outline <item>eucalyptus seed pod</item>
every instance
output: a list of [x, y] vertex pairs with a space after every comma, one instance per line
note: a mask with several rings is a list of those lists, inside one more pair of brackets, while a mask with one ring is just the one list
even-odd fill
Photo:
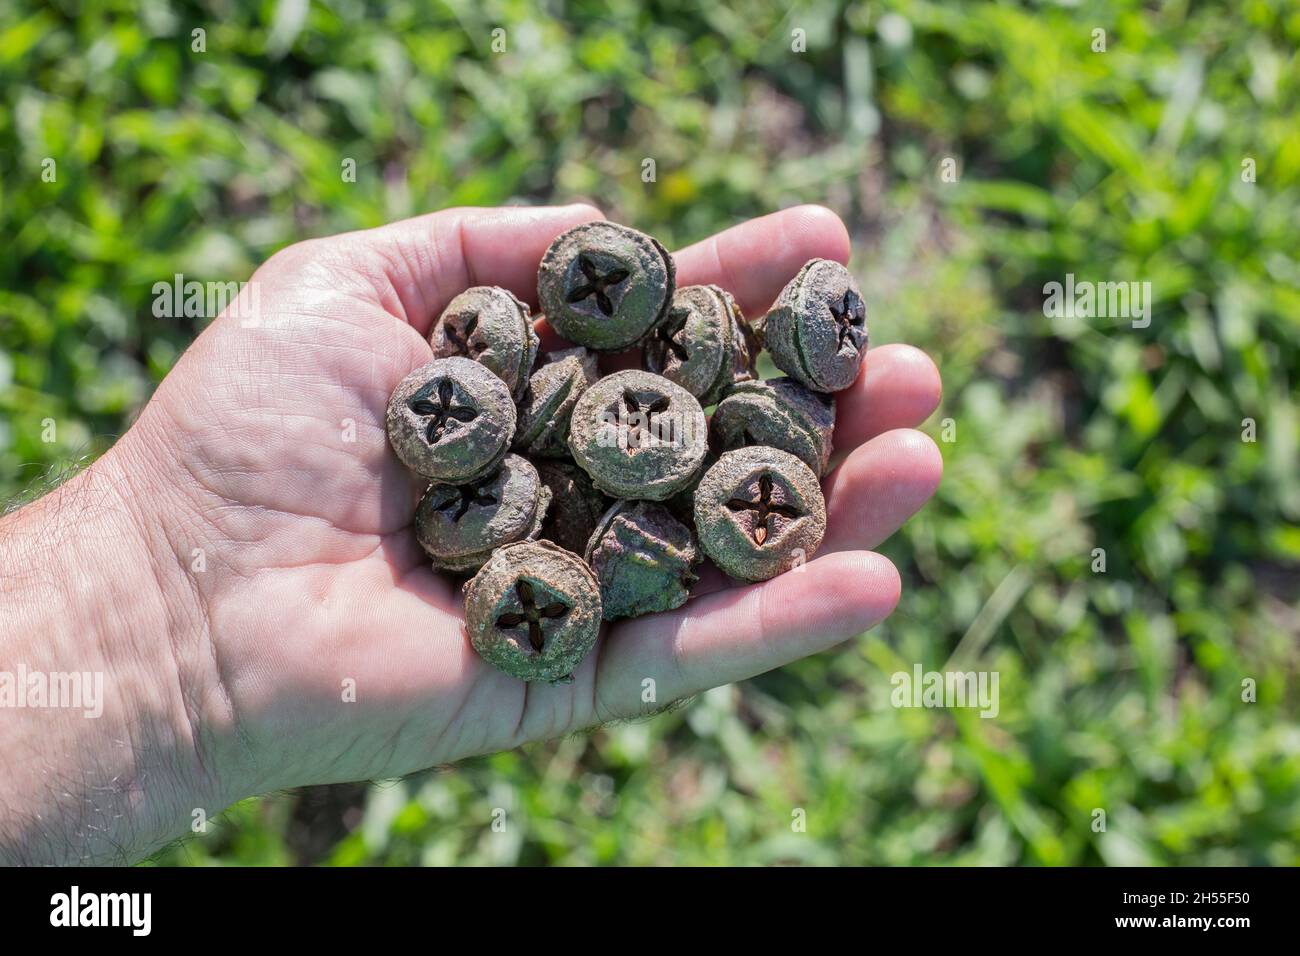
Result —
[[433, 481], [457, 484], [471, 482], [496, 470], [509, 450], [516, 422], [515, 408], [504, 382], [484, 366], [462, 356], [435, 360], [409, 373], [396, 387], [387, 406], [386, 425], [389, 441], [400, 460], [414, 472]]
[[542, 483], [536, 469], [523, 457], [508, 454], [497, 472], [485, 479], [460, 485], [432, 484], [416, 508], [415, 525], [417, 539], [437, 569], [455, 573], [473, 573], [483, 566], [495, 548], [514, 541], [535, 539], [539, 534], [552, 497], [551, 490]]
[[522, 396], [539, 349], [539, 339], [533, 327], [529, 307], [505, 288], [478, 286], [469, 289], [454, 298], [433, 325], [429, 339], [435, 358], [459, 356], [477, 361], [501, 378], [515, 400]]
[[567, 550], [581, 554], [601, 517], [611, 504], [611, 500], [597, 489], [583, 470], [570, 460], [541, 459], [534, 462], [541, 481], [551, 492], [551, 503], [542, 526], [540, 537], [554, 542]]
[[698, 579], [693, 570], [699, 559], [697, 543], [692, 529], [677, 519], [665, 505], [644, 501], [618, 501], [606, 512], [587, 544], [584, 557], [595, 573], [600, 585], [604, 620], [632, 617], [674, 609], [686, 602], [691, 587]]
[[576, 226], [557, 237], [545, 253], [538, 271], [538, 294], [540, 305], [553, 329], [566, 340], [599, 351], [619, 351], [637, 345], [664, 318], [675, 289], [675, 266], [671, 255], [652, 237], [613, 222], [597, 221]]
[[674, 295], [667, 317], [647, 340], [644, 355], [645, 368], [680, 385], [699, 399], [703, 407], [715, 404], [732, 384], [753, 378], [758, 349], [755, 337], [732, 296], [717, 285], [679, 287]]
[[718, 405], [710, 422], [711, 437], [720, 452], [747, 446], [770, 446], [794, 454], [820, 476], [825, 476], [829, 468], [835, 419], [835, 399], [831, 395], [810, 391], [792, 379], [785, 377], [771, 380], [743, 382], [732, 388]]
[[573, 409], [583, 392], [600, 377], [595, 354], [585, 348], [579, 347], [550, 353], [543, 358], [543, 363], [532, 376], [518, 406], [514, 450], [520, 453], [538, 457], [564, 458], [569, 455], [568, 442], [570, 422]]
[[466, 628], [475, 651], [493, 667], [525, 681], [567, 682], [596, 642], [601, 624], [601, 603], [598, 583], [590, 569], [579, 557], [548, 541], [510, 543], [498, 549], [475, 577], [464, 584]]
[[753, 446], [726, 452], [706, 473], [696, 490], [694, 501], [695, 524], [702, 549], [721, 570], [735, 578], [751, 582], [765, 580], [808, 561], [820, 545], [826, 528], [825, 504], [817, 477], [800, 459], [776, 448]]
[[569, 445], [575, 460], [588, 474], [597, 488], [614, 497], [665, 501], [697, 480], [707, 451], [706, 423], [701, 405], [688, 391], [660, 376], [637, 370], [624, 370], [600, 379], [581, 396], [572, 415]]
[[844, 266], [831, 260], [815, 259], [809, 261], [782, 291], [773, 308], [759, 324], [759, 334], [777, 366], [801, 384], [814, 391], [829, 393], [847, 389], [856, 379], [867, 351], [868, 339], [865, 305], [855, 280]]

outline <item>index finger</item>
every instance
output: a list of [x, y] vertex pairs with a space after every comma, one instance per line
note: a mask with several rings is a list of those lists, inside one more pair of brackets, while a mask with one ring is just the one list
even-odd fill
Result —
[[702, 284], [717, 284], [734, 296], [743, 313], [750, 319], [765, 312], [783, 288], [807, 261], [814, 258], [825, 258], [847, 264], [850, 252], [849, 233], [838, 216], [824, 206], [802, 205], [753, 219], [714, 235], [675, 254], [678, 287]]

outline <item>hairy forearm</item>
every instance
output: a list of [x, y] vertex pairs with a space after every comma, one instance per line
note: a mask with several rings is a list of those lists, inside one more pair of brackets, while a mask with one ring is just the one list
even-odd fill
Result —
[[199, 606], [173, 587], [175, 557], [148, 522], [140, 521], [137, 499], [119, 456], [109, 456], [47, 495], [0, 520], [0, 863], [123, 863], [135, 861], [183, 832], [196, 807], [209, 814], [223, 798], [205, 766], [201, 693], [184, 658], [204, 627]]

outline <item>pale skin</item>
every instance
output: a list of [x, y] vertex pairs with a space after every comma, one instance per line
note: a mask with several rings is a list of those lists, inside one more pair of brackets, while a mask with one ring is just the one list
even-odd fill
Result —
[[[525, 684], [484, 665], [465, 640], [458, 584], [431, 571], [410, 528], [420, 486], [386, 446], [383, 417], [388, 395], [403, 376], [432, 357], [425, 335], [449, 300], [470, 285], [502, 285], [534, 305], [537, 263], [556, 234], [601, 214], [589, 205], [542, 208], [451, 209], [372, 230], [295, 244], [272, 257], [256, 272], [261, 322], [253, 328], [224, 313], [197, 338], [125, 435], [87, 470], [0, 523], [0, 670], [103, 672], [103, 715], [92, 720], [71, 709], [0, 708], [0, 863], [131, 863], [190, 831], [197, 810], [210, 817], [242, 797], [294, 786], [391, 777], [645, 713], [712, 687], [744, 679], [835, 646], [885, 619], [899, 599], [900, 577], [888, 559], [872, 552], [932, 495], [941, 475], [941, 458], [932, 440], [914, 429], [937, 408], [941, 384], [933, 362], [909, 345], [873, 347], [856, 385], [839, 395], [835, 469], [824, 482], [830, 527], [821, 550], [804, 568], [758, 585], [738, 586], [709, 575], [683, 609], [610, 626], [569, 685]], [[746, 315], [760, 315], [808, 258], [849, 259], [848, 232], [829, 210], [806, 205], [750, 221], [676, 253], [679, 285], [717, 283], [733, 293]], [[655, 681], [655, 703], [642, 701], [646, 678]]]

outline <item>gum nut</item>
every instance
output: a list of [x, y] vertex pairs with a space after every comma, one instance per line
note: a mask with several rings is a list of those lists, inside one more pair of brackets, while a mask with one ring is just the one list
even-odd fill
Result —
[[855, 381], [867, 351], [868, 339], [865, 305], [855, 280], [843, 265], [829, 260], [815, 259], [808, 262], [782, 292], [762, 325], [763, 340], [776, 365], [794, 379], [812, 390], [827, 393], [843, 390]]
[[454, 298], [434, 324], [429, 339], [435, 358], [465, 357], [478, 362], [502, 379], [514, 398], [519, 398], [525, 389], [539, 349], [539, 339], [533, 328], [529, 307], [505, 288], [480, 286], [467, 290]]
[[747, 447], [724, 453], [705, 475], [696, 490], [694, 502], [695, 525], [702, 549], [719, 568], [734, 578], [752, 582], [766, 580], [809, 560], [820, 545], [826, 528], [825, 504], [817, 477], [802, 461], [790, 454], [770, 447]]
[[601, 517], [611, 504], [611, 500], [595, 488], [587, 474], [572, 461], [555, 459], [541, 459], [534, 462], [540, 478], [551, 494], [551, 503], [542, 526], [540, 537], [549, 540], [574, 553], [582, 553]]
[[731, 295], [716, 285], [682, 287], [677, 290], [666, 318], [646, 341], [644, 356], [645, 368], [682, 386], [698, 398], [703, 406], [715, 404], [727, 388], [737, 382], [752, 378], [757, 349], [753, 334]]
[[580, 347], [550, 353], [532, 376], [517, 409], [517, 422], [514, 449], [523, 454], [540, 457], [567, 457], [569, 428], [573, 409], [583, 392], [600, 377], [595, 353]]
[[598, 584], [590, 568], [577, 556], [548, 541], [511, 543], [498, 549], [480, 571], [464, 585], [466, 628], [475, 651], [490, 665], [521, 680], [557, 682], [569, 678], [594, 646], [600, 632], [602, 610]]
[[472, 481], [494, 471], [508, 452], [515, 425], [515, 407], [503, 382], [485, 367], [467, 358], [455, 357], [435, 360], [411, 372], [396, 387], [387, 406], [386, 423], [389, 441], [400, 460], [415, 473], [438, 482], [458, 484]]
[[718, 405], [710, 422], [710, 434], [720, 452], [747, 446], [770, 446], [794, 454], [820, 476], [825, 476], [829, 469], [835, 420], [835, 399], [831, 395], [810, 391], [789, 377], [770, 380], [743, 382], [730, 389]]
[[628, 227], [605, 221], [582, 224], [556, 237], [541, 261], [538, 276], [538, 298], [548, 321], [559, 335], [575, 344], [599, 351], [619, 351], [636, 345], [664, 318], [675, 288], [675, 266], [671, 256], [655, 239]]
[[418, 541], [437, 569], [457, 573], [473, 573], [483, 565], [496, 547], [519, 540], [534, 539], [539, 535], [551, 498], [551, 490], [542, 484], [535, 467], [523, 457], [511, 454], [506, 456], [500, 468], [489, 477], [461, 485], [433, 484], [421, 499], [415, 513], [415, 528]]
[[625, 370], [602, 378], [585, 392], [575, 407], [571, 421], [569, 445], [575, 461], [588, 473], [596, 487], [612, 497], [661, 501], [670, 498], [696, 481], [708, 451], [705, 418], [699, 402], [688, 391], [660, 376], [637, 370]]
[[603, 612], [607, 621], [676, 609], [687, 601], [691, 586], [698, 580], [692, 569], [700, 558], [693, 530], [674, 516], [666, 506], [654, 502], [618, 501], [608, 510], [587, 544], [584, 557], [595, 573], [601, 589]]

